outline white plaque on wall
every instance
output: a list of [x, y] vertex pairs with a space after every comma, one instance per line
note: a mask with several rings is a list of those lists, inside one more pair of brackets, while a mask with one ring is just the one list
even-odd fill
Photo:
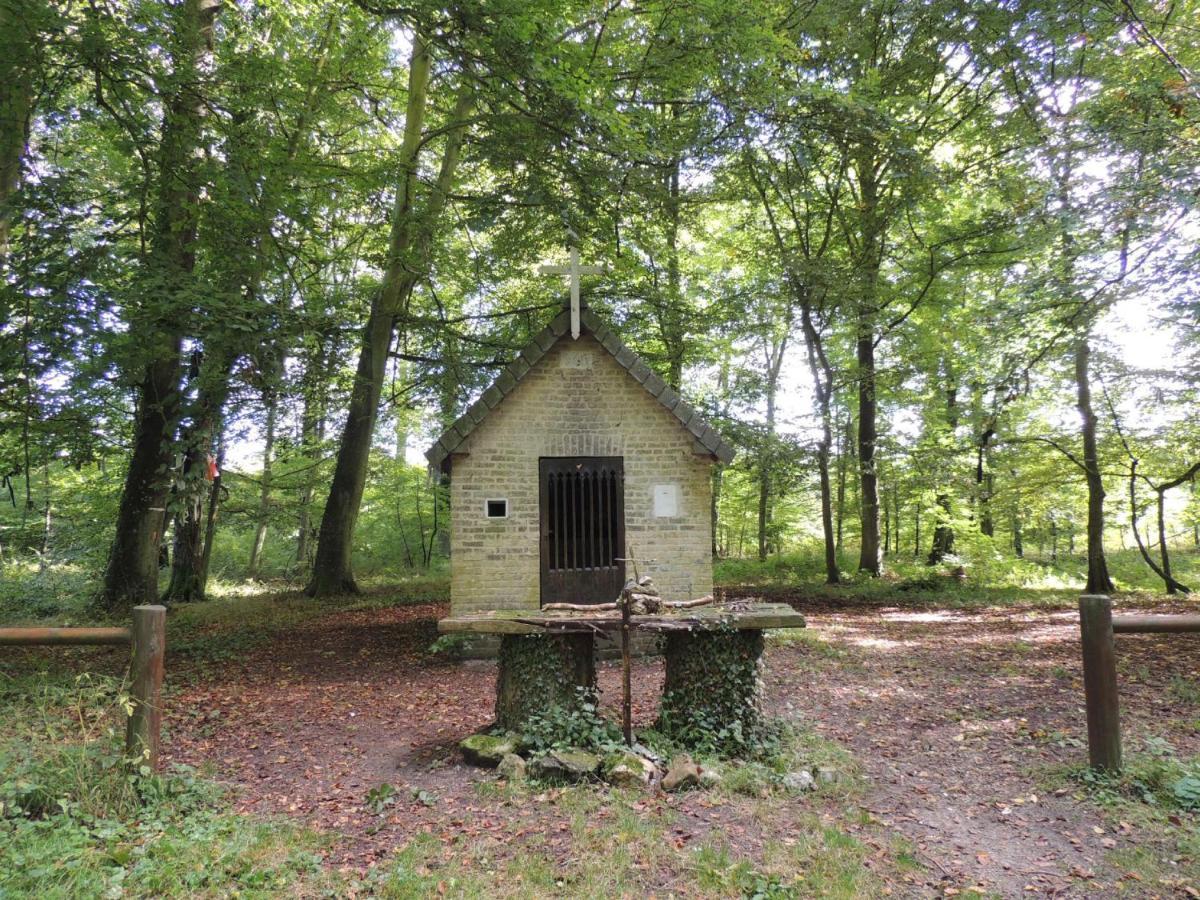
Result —
[[678, 515], [678, 490], [676, 484], [659, 484], [653, 486], [653, 517], [674, 517]]

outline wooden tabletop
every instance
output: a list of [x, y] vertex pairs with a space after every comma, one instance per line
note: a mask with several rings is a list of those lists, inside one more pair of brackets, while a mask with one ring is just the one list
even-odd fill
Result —
[[[594, 613], [548, 612], [537, 610], [505, 610], [483, 612], [462, 616], [454, 616], [438, 620], [438, 630], [442, 633], [512, 634], [577, 633], [618, 630], [622, 624], [619, 612], [609, 611]], [[631, 616], [631, 625], [640, 630], [654, 632], [689, 630], [714, 630], [725, 627], [741, 630], [757, 630], [807, 627], [804, 617], [786, 604], [735, 602], [726, 604], [718, 604], [667, 614]]]

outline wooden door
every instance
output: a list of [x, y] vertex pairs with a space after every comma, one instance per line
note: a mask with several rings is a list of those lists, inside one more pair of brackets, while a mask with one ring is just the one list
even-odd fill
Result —
[[616, 600], [625, 582], [625, 547], [623, 497], [623, 459], [619, 457], [555, 457], [539, 459], [540, 505], [541, 602], [603, 603]]

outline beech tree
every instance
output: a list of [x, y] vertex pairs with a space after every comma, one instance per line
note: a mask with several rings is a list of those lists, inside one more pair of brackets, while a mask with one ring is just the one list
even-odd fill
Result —
[[[831, 584], [910, 567], [1076, 571], [1087, 590], [1123, 589], [1135, 575], [1174, 591], [1194, 584], [1196, 450], [1190, 413], [1200, 379], [1195, 241], [1197, 70], [1194, 0], [1153, 9], [1133, 3], [832, 2], [800, 7], [771, 1], [616, 4], [547, 0], [458, 4], [144, 2], [136, 4], [51, 4], [0, 2], [0, 542], [5, 573], [70, 571], [110, 613], [159, 597], [172, 603], [203, 599], [212, 578], [300, 579], [321, 597], [356, 590], [358, 575], [387, 568], [439, 569], [450, 517], [445, 488], [408, 460], [428, 436], [455, 419], [562, 303], [562, 283], [536, 274], [570, 244], [609, 270], [584, 284], [585, 301], [742, 451], [713, 477], [713, 553], [765, 557], [813, 551], [813, 570]], [[1131, 363], [1132, 333], [1162, 349], [1150, 366]]]
[[[130, 320], [142, 344], [138, 409], [132, 451], [116, 521], [115, 535], [98, 601], [109, 611], [158, 600], [159, 549], [165, 525], [172, 464], [172, 441], [181, 401], [181, 353], [195, 290], [193, 280], [201, 187], [199, 162], [205, 144], [205, 91], [213, 45], [213, 26], [221, 6], [218, 0], [188, 0], [164, 11], [162, 39], [169, 53], [170, 71], [163, 73], [161, 92], [163, 115], [155, 169], [151, 186], [154, 205], [138, 287], [142, 297]], [[102, 85], [116, 73], [97, 71]]]

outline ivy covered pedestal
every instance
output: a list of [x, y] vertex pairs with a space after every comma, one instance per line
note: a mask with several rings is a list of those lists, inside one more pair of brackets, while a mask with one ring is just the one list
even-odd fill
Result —
[[754, 742], [762, 724], [761, 699], [761, 671], [764, 642], [762, 630], [721, 630], [667, 631], [664, 644], [665, 680], [658, 730], [685, 745], [702, 748], [737, 750]]
[[555, 707], [569, 711], [581, 701], [581, 688], [593, 692], [596, 685], [593, 635], [586, 633], [552, 634], [543, 633], [530, 635], [502, 634], [498, 662], [496, 709], [496, 725], [505, 730], [520, 733], [531, 717], [547, 714]]

